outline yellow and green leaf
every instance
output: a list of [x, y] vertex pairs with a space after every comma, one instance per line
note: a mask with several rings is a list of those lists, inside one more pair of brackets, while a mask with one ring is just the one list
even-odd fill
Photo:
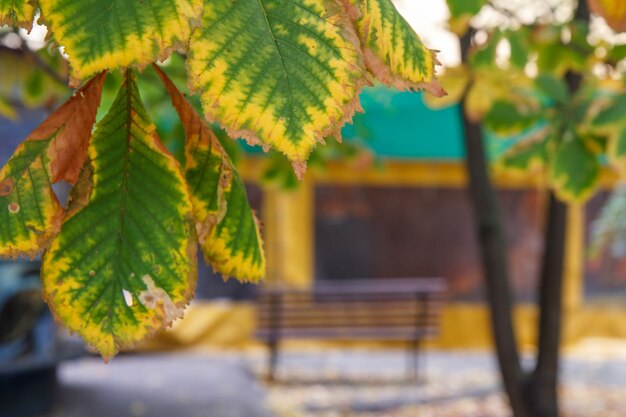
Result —
[[186, 134], [185, 153], [186, 164], [185, 175], [190, 190], [199, 241], [207, 262], [225, 277], [232, 276], [242, 281], [258, 282], [265, 274], [265, 258], [257, 219], [249, 206], [244, 185], [228, 156], [216, 136], [206, 122], [198, 115], [190, 104], [167, 76], [155, 66], [157, 72], [163, 81], [182, 122]]
[[616, 96], [597, 101], [597, 107], [591, 114], [590, 121], [587, 132], [585, 132], [590, 140], [595, 140], [598, 145], [602, 145], [601, 139], [606, 142], [606, 147], [598, 146], [600, 152], [605, 150], [609, 161], [618, 171], [622, 176], [626, 176], [626, 95], [622, 94]]
[[108, 113], [98, 124], [88, 148], [89, 159], [72, 194], [68, 214], [61, 231], [44, 255], [42, 269], [45, 297], [55, 315], [71, 330], [78, 333], [106, 359], [111, 358], [118, 350], [131, 345], [166, 327], [182, 315], [185, 307], [193, 295], [196, 277], [196, 239], [193, 231], [192, 210], [189, 194], [179, 165], [161, 144], [140, 99], [132, 71], [127, 71], [120, 92]]
[[601, 134], [616, 135], [622, 128], [626, 127], [626, 94], [621, 94], [601, 101], [599, 99], [596, 114], [592, 115], [591, 124], [590, 129]]
[[550, 160], [552, 153], [553, 141], [548, 138], [549, 129], [544, 128], [512, 146], [498, 159], [496, 167], [498, 169], [518, 174], [526, 175], [530, 172], [540, 172], [544, 170]]
[[499, 136], [510, 136], [523, 134], [538, 124], [542, 116], [541, 109], [533, 107], [522, 101], [518, 103], [501, 99], [499, 99], [492, 104], [490, 109], [484, 116], [482, 121], [485, 128]]
[[539, 93], [540, 93], [550, 100], [559, 105], [567, 105], [570, 101], [570, 93], [567, 85], [564, 80], [553, 75], [543, 74], [537, 77], [535, 81], [535, 85]]
[[569, 201], [578, 202], [583, 201], [591, 195], [599, 179], [600, 173], [600, 166], [597, 155], [587, 147], [583, 140], [574, 133], [570, 131], [566, 131], [563, 138], [556, 148], [552, 159], [549, 174], [549, 179], [557, 194], [561, 199]]
[[397, 11], [391, 0], [347, 0], [347, 7], [354, 20], [361, 41], [366, 66], [378, 80], [387, 85], [395, 87], [401, 90], [426, 90], [437, 97], [446, 94], [441, 87], [435, 80], [435, 66], [437, 62], [433, 51], [427, 48], [409, 24]]
[[198, 0], [162, 0], [140, 1], [91, 0], [39, 0], [43, 18], [50, 28], [57, 42], [62, 45], [69, 56], [73, 78], [80, 79], [105, 69], [114, 69], [133, 65], [144, 66], [158, 59], [165, 59], [173, 48], [185, 46], [195, 22], [200, 14], [201, 6]]
[[473, 121], [481, 121], [491, 109], [494, 104], [503, 100], [508, 101], [513, 100], [515, 106], [522, 108], [536, 108], [538, 104], [537, 98], [526, 93], [533, 86], [533, 80], [518, 72], [512, 71], [495, 70], [483, 68], [475, 71], [472, 75], [472, 79], [468, 87], [464, 103], [464, 109], [468, 117]]
[[39, 252], [58, 231], [61, 222], [62, 210], [52, 189], [51, 184], [63, 180], [74, 184], [87, 155], [87, 146], [99, 104], [105, 75], [101, 74], [89, 82], [62, 106], [50, 115], [18, 148], [0, 172], [0, 252], [1, 256], [14, 256], [23, 254], [31, 256]]
[[446, 92], [448, 94], [442, 97], [437, 97], [429, 94], [423, 95], [423, 100], [430, 108], [439, 109], [460, 103], [465, 95], [471, 83], [471, 75], [468, 69], [464, 64], [456, 67], [446, 68], [444, 73], [438, 79], [439, 83]]
[[317, 0], [284, 1], [280, 0], [206, 0], [205, 4], [202, 27], [193, 33], [189, 50], [188, 67], [191, 88], [199, 92], [206, 118], [210, 121], [218, 121], [232, 137], [243, 137], [251, 143], [275, 148], [285, 154], [292, 162], [300, 177], [304, 174], [307, 158], [315, 145], [326, 137], [340, 134], [339, 130], [358, 108], [358, 97], [365, 75], [358, 41], [350, 23], [336, 3]]
[[30, 0], [0, 0], [0, 26], [5, 25], [22, 27], [30, 31], [34, 17], [35, 8]]
[[609, 139], [608, 148], [608, 152], [607, 152], [609, 160], [614, 167], [618, 170], [622, 178], [626, 177], [626, 127], [625, 127], [615, 135], [614, 135]]
[[0, 71], [0, 101], [4, 100], [32, 108], [50, 107], [61, 99], [65, 98], [69, 91], [67, 85], [60, 83], [58, 79], [54, 79], [51, 75], [41, 70], [35, 61], [39, 60], [40, 64], [51, 70], [61, 78], [65, 78], [67, 74], [67, 63], [57, 51], [51, 52], [46, 48], [30, 53], [26, 53], [22, 50], [5, 47], [0, 45], [0, 69], [10, 68], [12, 70]]
[[5, 98], [1, 96], [0, 97], [0, 116], [11, 120], [17, 120], [18, 116], [17, 109]]
[[475, 75], [474, 79], [467, 90], [467, 94], [464, 103], [464, 110], [468, 118], [475, 122], [480, 121], [488, 113], [495, 102], [506, 96], [507, 90], [496, 83], [488, 76], [481, 76]]

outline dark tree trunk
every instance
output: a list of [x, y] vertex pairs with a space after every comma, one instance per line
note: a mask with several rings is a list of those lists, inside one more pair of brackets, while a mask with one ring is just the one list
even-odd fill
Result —
[[[540, 310], [538, 344], [538, 354], [536, 366], [528, 381], [527, 390], [528, 402], [531, 407], [534, 417], [557, 417], [559, 412], [557, 388], [558, 388], [559, 351], [561, 334], [563, 281], [566, 239], [566, 229], [568, 209], [567, 205], [557, 199], [554, 194], [550, 193], [544, 242], [545, 246], [539, 285], [539, 306]], [[569, 91], [572, 96], [580, 89], [582, 82], [582, 75], [568, 71], [566, 78]], [[580, 0], [574, 18], [588, 23], [590, 16], [586, 0]]]
[[540, 309], [537, 362], [533, 372], [529, 377], [526, 394], [528, 403], [532, 410], [534, 417], [555, 417], [559, 415], [557, 388], [558, 384], [558, 369], [562, 311], [562, 295], [565, 252], [565, 245], [567, 210], [567, 205], [556, 198], [554, 194], [550, 193], [545, 234], [544, 253], [539, 288], [539, 309]]
[[525, 377], [521, 368], [512, 318], [512, 300], [506, 252], [506, 243], [497, 196], [489, 178], [488, 169], [488, 162], [486, 158], [480, 126], [463, 116], [463, 121], [466, 152], [466, 166], [468, 174], [470, 199], [472, 203], [485, 280], [486, 297], [489, 307], [494, 341], [504, 387], [509, 399], [511, 408], [515, 417], [533, 417], [527, 406], [527, 399], [523, 390]]
[[[512, 312], [513, 304], [506, 249], [507, 245], [498, 199], [489, 177], [489, 170], [481, 128], [478, 124], [469, 120], [462, 110], [466, 157], [466, 169], [468, 176], [469, 193], [474, 215], [474, 222], [478, 239], [485, 283], [485, 292], [490, 314], [492, 333], [503, 384], [515, 417], [533, 417], [527, 405], [527, 397], [524, 391], [525, 376], [521, 367], [513, 323]], [[473, 33], [471, 29], [461, 40], [461, 48], [462, 58], [465, 63], [471, 44]], [[460, 106], [464, 107], [464, 101]]]
[[[493, 336], [503, 383], [515, 417], [558, 417], [559, 413], [557, 392], [560, 337], [561, 333], [563, 276], [564, 271], [567, 206], [556, 198], [552, 191], [548, 202], [544, 252], [538, 290], [540, 317], [539, 322], [537, 363], [533, 372], [528, 376], [521, 367], [512, 318], [513, 300], [510, 286], [505, 234], [496, 193], [490, 181], [482, 134], [480, 126], [472, 122], [464, 115], [463, 119], [466, 153], [466, 163], [471, 201], [473, 208], [485, 280], [486, 297], [491, 315]], [[568, 73], [566, 78], [571, 94], [579, 90], [582, 78], [579, 74]], [[589, 14], [586, 1], [580, 1], [576, 13], [575, 19], [589, 21]], [[471, 30], [461, 40], [461, 51], [464, 62], [470, 47], [473, 34]]]

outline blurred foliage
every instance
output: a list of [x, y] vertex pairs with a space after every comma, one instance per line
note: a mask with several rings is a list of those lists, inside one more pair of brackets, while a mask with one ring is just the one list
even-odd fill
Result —
[[451, 16], [449, 22], [451, 30], [458, 34], [462, 34], [466, 31], [473, 16], [479, 12], [483, 5], [487, 3], [487, 0], [448, 0], [448, 4]]
[[591, 257], [597, 259], [606, 252], [610, 257], [618, 259], [626, 257], [626, 185], [622, 184], [615, 189], [615, 190], [606, 204], [603, 208], [600, 216], [592, 225], [592, 241], [590, 253]]
[[589, 0], [589, 5], [594, 12], [604, 17], [610, 26], [617, 31], [626, 31], [626, 3], [622, 0]]
[[[18, 118], [18, 108], [43, 108], [51, 110], [70, 94], [71, 90], [67, 87], [68, 73], [68, 66], [58, 49], [51, 43], [46, 43], [45, 47], [34, 51], [28, 48], [23, 39], [16, 32], [5, 32], [0, 34], [0, 42], [3, 36], [11, 36], [11, 41], [19, 48], [12, 48], [0, 45], [0, 68], [11, 68], [11, 71], [0, 71], [0, 116], [12, 119]], [[184, 165], [184, 129], [172, 105], [167, 91], [163, 89], [155, 71], [149, 66], [138, 77], [138, 86], [142, 97], [152, 116], [161, 140], [178, 161]], [[351, 138], [343, 143], [339, 143], [333, 138], [327, 138], [327, 145], [323, 147], [316, 147], [309, 158], [308, 165], [313, 170], [323, 170], [328, 162], [335, 160], [363, 162], [373, 160], [372, 155], [363, 138]], [[298, 187], [300, 183], [293, 170], [291, 163], [280, 153], [274, 150], [269, 150], [263, 163], [264, 168], [261, 180], [264, 184], [287, 189]], [[202, 114], [201, 104], [197, 95], [189, 93], [186, 84], [185, 58], [178, 54], [174, 54], [160, 65], [180, 90], [184, 92], [198, 113]], [[254, 156], [264, 152], [260, 146], [251, 146], [241, 139], [233, 140], [215, 123], [212, 129], [236, 166], [246, 155]], [[123, 75], [121, 71], [115, 71], [110, 73], [105, 82], [101, 104], [97, 120], [102, 118], [113, 103], [122, 82]]]
[[[67, 63], [62, 57], [58, 50], [45, 48], [35, 51], [25, 48], [15, 49], [5, 46], [0, 42], [0, 68], [4, 69], [0, 73], [0, 116], [12, 119], [18, 118], [16, 107], [21, 106], [28, 108], [53, 108], [62, 99], [67, 96], [68, 90], [64, 83], [68, 76], [68, 68]], [[13, 32], [0, 32], [0, 41], [7, 37], [10, 37], [21, 42], [21, 38]]]
[[[592, 32], [590, 23], [573, 19], [574, 3], [566, 1], [544, 2], [552, 7], [537, 7], [533, 16], [525, 6], [501, 0], [464, 2], [459, 0], [447, 0], [451, 10], [450, 28], [461, 36], [470, 31], [471, 47], [464, 63], [455, 67], [447, 68], [439, 79], [450, 95], [441, 101], [427, 96], [427, 103], [434, 108], [462, 102], [465, 113], [470, 120], [481, 123], [484, 129], [507, 144], [496, 162], [497, 169], [526, 173], [532, 171], [544, 173], [558, 196], [564, 200], [579, 202], [586, 200], [597, 187], [603, 162], [607, 161], [622, 174], [626, 173], [626, 93], [624, 81], [626, 62], [626, 45], [616, 42], [617, 36], [600, 36]], [[572, 74], [582, 74], [582, 85], [571, 95], [566, 78]], [[458, 31], [460, 18], [468, 23]]]

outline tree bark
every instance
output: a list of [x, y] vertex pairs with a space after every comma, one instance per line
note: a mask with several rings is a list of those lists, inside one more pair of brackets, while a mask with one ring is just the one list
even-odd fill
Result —
[[[549, 197], [541, 273], [538, 290], [540, 315], [538, 338], [538, 353], [536, 365], [531, 374], [526, 374], [521, 366], [512, 317], [513, 303], [510, 285], [505, 235], [496, 193], [490, 181], [482, 133], [479, 125], [469, 120], [462, 111], [466, 153], [466, 165], [468, 176], [470, 197], [473, 208], [482, 261], [487, 301], [491, 315], [492, 331], [503, 383], [514, 417], [558, 417], [559, 413], [557, 388], [562, 311], [562, 296], [565, 250], [565, 242], [568, 207], [551, 192]], [[579, 90], [582, 80], [581, 74], [568, 73], [566, 77], [570, 93], [574, 94]], [[589, 11], [585, 0], [580, 0], [574, 19], [589, 21]], [[471, 30], [461, 40], [462, 59], [465, 63], [473, 35]]]
[[[468, 178], [469, 193], [474, 215], [474, 222], [477, 234], [485, 283], [485, 294], [490, 314], [492, 334], [503, 385], [509, 400], [514, 417], [532, 417], [524, 390], [525, 375], [521, 367], [512, 317], [513, 303], [510, 285], [505, 233], [502, 223], [498, 198], [490, 180], [488, 162], [485, 150], [483, 136], [480, 126], [468, 118], [463, 110], [465, 106], [465, 99], [461, 104], [461, 114], [463, 123], [466, 157], [465, 161]], [[461, 39], [461, 53], [463, 62], [466, 62], [474, 31], [470, 30]]]
[[527, 406], [527, 398], [523, 390], [525, 377], [521, 368], [512, 317], [512, 300], [507, 259], [505, 233], [502, 225], [499, 205], [495, 191], [489, 179], [488, 166], [480, 126], [472, 122], [464, 115], [463, 119], [466, 153], [466, 166], [468, 174], [470, 199], [472, 203], [485, 281], [486, 298], [489, 308], [494, 341], [503, 384], [515, 417], [533, 417]]
[[566, 224], [568, 207], [551, 192], [548, 204], [548, 213], [545, 234], [544, 252], [539, 287], [539, 308], [540, 312], [538, 342], [538, 354], [536, 366], [529, 378], [527, 389], [527, 401], [533, 412], [534, 417], [555, 417], [559, 415], [558, 398], [557, 392], [558, 382], [559, 349], [560, 343], [562, 311], [562, 295], [565, 249]]
[[[562, 298], [568, 206], [562, 202], [551, 191], [547, 213], [547, 220], [544, 243], [544, 254], [538, 291], [540, 312], [538, 342], [538, 355], [535, 368], [528, 381], [527, 390], [528, 402], [535, 417], [557, 417], [559, 413], [558, 398], [559, 352], [561, 337], [562, 305]], [[570, 94], [574, 96], [580, 88], [582, 83], [582, 75], [568, 71], [566, 75], [566, 80]], [[574, 18], [580, 21], [588, 22], [590, 18], [589, 9], [585, 0], [580, 0]]]

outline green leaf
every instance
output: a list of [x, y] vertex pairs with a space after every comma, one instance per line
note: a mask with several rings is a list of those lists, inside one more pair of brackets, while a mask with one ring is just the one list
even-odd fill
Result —
[[87, 145], [95, 119], [105, 76], [101, 74], [87, 84], [62, 106], [54, 112], [21, 144], [0, 172], [0, 225], [0, 256], [15, 256], [23, 254], [32, 256], [39, 252], [59, 230], [62, 216], [62, 210], [52, 189], [52, 184], [61, 180], [74, 183], [87, 156]]
[[35, 8], [29, 0], [0, 0], [0, 26], [5, 25], [21, 27], [25, 28], [29, 31], [31, 30], [35, 12]]
[[484, 68], [472, 72], [472, 82], [468, 88], [464, 103], [467, 116], [474, 121], [480, 121], [490, 110], [495, 103], [506, 101], [514, 101], [516, 107], [523, 109], [528, 108], [530, 109], [539, 107], [536, 98], [531, 96], [527, 93], [531, 80], [522, 74], [511, 71], [506, 71]]
[[626, 44], [613, 44], [608, 51], [607, 56], [607, 60], [612, 63], [617, 63], [622, 60], [626, 59]]
[[621, 176], [624, 177], [626, 176], [626, 127], [621, 130], [609, 140], [608, 151], [608, 156], [610, 161], [618, 170]]
[[510, 31], [506, 33], [506, 37], [509, 42], [510, 48], [510, 55], [509, 62], [515, 67], [519, 69], [524, 69], [528, 61], [529, 50], [528, 31], [526, 28], [521, 28], [515, 31]]
[[491, 34], [486, 44], [473, 48], [468, 57], [468, 61], [472, 67], [494, 67], [497, 53], [497, 48], [501, 40], [500, 32], [495, 33]]
[[565, 45], [557, 41], [554, 41], [543, 44], [536, 45], [538, 52], [537, 66], [540, 73], [550, 73], [560, 77], [565, 75], [570, 70], [581, 73], [585, 70], [587, 59], [586, 54], [581, 51], [576, 50], [569, 45]]
[[570, 96], [567, 84], [562, 80], [550, 75], [542, 74], [535, 80], [535, 84], [539, 91], [559, 104], [566, 104], [570, 101]]
[[44, 80], [44, 74], [40, 71], [33, 71], [28, 78], [25, 83], [24, 88], [24, 100], [27, 105], [29, 104], [32, 105], [41, 102], [42, 97], [45, 97], [46, 91]]
[[451, 15], [449, 24], [452, 31], [458, 35], [463, 35], [468, 29], [471, 18], [478, 13], [481, 9], [489, 1], [485, 0], [447, 0], [447, 2]]
[[387, 85], [403, 90], [420, 90], [424, 89], [436, 96], [441, 96], [445, 94], [443, 90], [435, 80], [435, 66], [436, 60], [433, 51], [429, 50], [407, 22], [398, 12], [390, 0], [349, 0], [352, 7], [350, 13], [355, 21], [356, 27], [360, 38], [366, 65], [378, 80]]
[[133, 65], [144, 66], [158, 59], [165, 59], [173, 48], [186, 46], [194, 24], [200, 14], [201, 6], [200, 0], [161, 0], [139, 1], [91, 0], [39, 0], [43, 18], [49, 27], [55, 38], [64, 48], [69, 57], [74, 78], [81, 79], [104, 69], [114, 69]]
[[473, 15], [477, 14], [480, 10], [487, 2], [487, 0], [447, 0], [447, 1], [451, 16], [455, 18], [460, 17], [464, 15]]
[[[33, 57], [21, 50], [12, 49], [0, 45], [0, 69], [10, 68], [10, 70], [0, 70], [0, 96], [7, 100], [33, 108], [49, 107], [61, 99], [65, 99], [70, 91], [66, 85], [62, 84], [40, 69], [37, 65], [33, 65]], [[57, 51], [49, 52], [45, 47], [35, 53], [44, 66], [48, 67], [62, 78], [66, 77], [66, 63]]]
[[610, 100], [607, 104], [591, 121], [592, 127], [599, 128], [605, 128], [618, 125], [616, 126], [626, 125], [626, 95], [620, 95]]
[[18, 119], [18, 115], [17, 110], [7, 99], [1, 96], [0, 97], [0, 116], [11, 120], [16, 120]]
[[520, 134], [537, 124], [542, 115], [535, 109], [521, 103], [516, 104], [508, 101], [499, 100], [494, 103], [491, 108], [486, 114], [483, 119], [484, 126], [489, 130], [501, 136], [508, 136]]
[[550, 149], [550, 142], [546, 136], [547, 130], [544, 130], [538, 134], [535, 134], [528, 138], [516, 144], [507, 150], [498, 161], [498, 167], [518, 173], [525, 173], [542, 170], [546, 165], [551, 154]]
[[275, 0], [212, 0], [205, 3], [202, 29], [195, 31], [191, 40], [188, 62], [190, 85], [200, 93], [203, 109], [208, 120], [219, 122], [232, 137], [243, 137], [251, 143], [275, 148], [288, 156], [300, 177], [305, 173], [306, 159], [315, 145], [326, 137], [339, 134], [339, 130], [358, 108], [358, 95], [364, 82], [364, 72], [360, 50], [352, 26], [338, 5], [314, 0], [287, 1]]
[[177, 88], [159, 68], [154, 67], [164, 83], [185, 129], [186, 137], [185, 151], [186, 159], [185, 177], [189, 186], [200, 246], [204, 253], [206, 261], [225, 277], [233, 276], [241, 281], [258, 281], [265, 276], [265, 258], [257, 220], [249, 205], [244, 185], [220, 142], [208, 124], [199, 116]]
[[555, 189], [558, 196], [563, 199], [569, 201], [578, 202], [583, 201], [590, 196], [599, 180], [600, 168], [597, 156], [585, 146], [583, 140], [572, 132], [568, 131], [556, 149], [550, 168], [549, 176], [551, 184]]
[[192, 210], [189, 194], [178, 164], [159, 142], [154, 127], [143, 106], [131, 71], [127, 71], [120, 91], [108, 114], [99, 122], [89, 145], [89, 159], [72, 194], [68, 215], [59, 234], [44, 255], [42, 270], [45, 297], [54, 313], [70, 330], [78, 333], [106, 359], [111, 358], [118, 350], [131, 345], [168, 326], [183, 314], [184, 308], [193, 296], [196, 277], [196, 242], [193, 231]]

